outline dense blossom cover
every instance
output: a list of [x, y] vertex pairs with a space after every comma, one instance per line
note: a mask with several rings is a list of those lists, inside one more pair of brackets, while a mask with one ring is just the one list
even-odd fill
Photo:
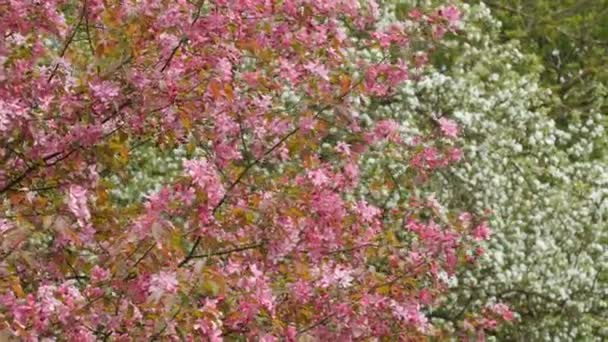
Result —
[[[417, 81], [437, 41], [460, 30], [460, 9], [446, 3], [430, 8], [412, 9], [404, 20], [383, 22], [379, 5], [373, 1], [138, 1], [0, 1], [0, 113], [1, 147], [0, 193], [2, 197], [0, 314], [3, 333], [24, 340], [55, 338], [68, 340], [255, 339], [262, 341], [338, 338], [344, 340], [378, 337], [412, 339], [448, 333], [428, 320], [430, 316], [458, 269], [471, 266], [470, 252], [491, 235], [485, 219], [455, 209], [448, 212], [433, 198], [418, 193], [435, 170], [448, 168], [462, 158], [456, 142], [459, 128], [455, 121], [439, 120], [439, 129], [416, 137], [404, 134], [394, 120], [369, 121], [361, 112], [378, 102], [390, 99], [405, 80]], [[412, 168], [409, 201], [386, 207], [359, 190], [364, 175], [358, 164], [362, 156], [381, 147], [397, 151]], [[128, 157], [139, 147], [153, 145], [187, 154], [174, 173], [146, 196], [126, 201], [115, 196], [132, 165]], [[461, 333], [483, 338], [485, 332], [514, 317], [504, 304], [491, 304], [465, 321]], [[400, 180], [385, 177], [379, 186], [395, 187]]]

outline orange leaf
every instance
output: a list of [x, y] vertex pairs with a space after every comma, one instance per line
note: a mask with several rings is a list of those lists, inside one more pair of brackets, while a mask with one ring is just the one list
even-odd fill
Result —
[[220, 82], [216, 81], [217, 80], [212, 80], [209, 85], [210, 90], [213, 97], [217, 98], [221, 97], [222, 93], [222, 88]]
[[15, 277], [11, 277], [11, 288], [16, 296], [20, 298], [23, 298], [25, 295], [20, 283], [19, 278]]
[[343, 94], [347, 93], [350, 89], [351, 85], [351, 79], [348, 75], [344, 75], [340, 77], [340, 81], [341, 93]]
[[228, 83], [227, 82], [224, 86], [224, 92], [228, 100], [232, 101], [233, 99], [234, 101], [234, 94], [232, 86]]

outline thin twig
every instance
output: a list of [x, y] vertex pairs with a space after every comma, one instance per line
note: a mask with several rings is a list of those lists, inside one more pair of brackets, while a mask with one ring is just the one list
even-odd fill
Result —
[[[84, 0], [83, 5], [83, 6], [80, 17], [78, 21], [63, 47], [61, 52], [59, 56], [61, 58], [64, 56], [73, 40], [79, 27], [82, 23], [86, 15], [87, 4], [87, 0]], [[55, 75], [58, 69], [59, 65], [57, 62], [51, 74], [47, 80], [47, 83], [51, 82]]]
[[215, 256], [227, 255], [233, 253], [239, 252], [252, 249], [255, 249], [263, 246], [263, 243], [257, 243], [255, 244], [247, 245], [234, 248], [233, 249], [216, 252], [198, 255], [193, 255], [192, 258], [205, 258]]
[[[184, 44], [188, 41], [188, 37], [182, 37], [178, 43], [173, 49], [164, 64], [160, 71], [163, 72], [170, 66], [172, 60], [177, 52], [182, 46]], [[197, 12], [191, 24], [192, 27], [197, 22], [200, 17], [204, 0], [202, 0], [199, 4]]]

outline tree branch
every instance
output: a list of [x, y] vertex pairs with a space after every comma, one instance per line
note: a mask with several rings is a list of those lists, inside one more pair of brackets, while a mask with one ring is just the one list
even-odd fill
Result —
[[[83, 6], [80, 17], [78, 21], [70, 35], [66, 41], [59, 56], [61, 58], [64, 56], [73, 40], [79, 27], [82, 23], [86, 15], [87, 10], [87, 0], [84, 0], [83, 5]], [[47, 83], [51, 82], [55, 75], [58, 69], [60, 63], [56, 63], [54, 68], [51, 74], [47, 80]]]

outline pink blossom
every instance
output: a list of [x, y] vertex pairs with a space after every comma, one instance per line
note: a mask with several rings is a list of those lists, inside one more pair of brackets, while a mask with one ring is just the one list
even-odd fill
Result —
[[435, 26], [433, 30], [433, 37], [436, 39], [442, 39], [448, 31], [444, 26], [437, 25], [439, 26]]
[[492, 233], [487, 223], [488, 222], [483, 222], [476, 227], [475, 227], [473, 231], [472, 232], [473, 237], [477, 240], [480, 241], [489, 239]]
[[329, 179], [323, 169], [316, 169], [318, 170], [309, 171], [307, 174], [308, 180], [309, 178], [314, 186], [320, 187], [325, 185], [328, 183]]
[[224, 167], [228, 165], [232, 161], [239, 160], [243, 158], [235, 143], [222, 142], [215, 145], [214, 149], [219, 160], [218, 163], [220, 167]]
[[339, 142], [338, 142], [335, 149], [336, 149], [336, 151], [346, 156], [350, 156], [351, 152], [350, 149], [350, 145], [342, 141], [341, 141]]
[[285, 338], [286, 336], [287, 342], [296, 342], [297, 340], [297, 330], [294, 325], [289, 325], [286, 329]]
[[82, 227], [85, 227], [87, 222], [90, 220], [91, 216], [87, 204], [87, 190], [79, 185], [73, 185], [69, 187], [68, 200], [68, 206], [72, 213], [77, 217], [79, 225]]
[[0, 132], [9, 132], [12, 127], [19, 122], [21, 118], [25, 118], [27, 111], [19, 101], [15, 100], [8, 102], [3, 99], [0, 99]]
[[425, 305], [429, 305], [432, 304], [433, 300], [433, 296], [429, 290], [427, 289], [422, 289], [419, 294], [419, 297], [421, 304]]
[[259, 340], [261, 342], [275, 342], [279, 340], [274, 336], [270, 334], [266, 334], [262, 336], [261, 336]]
[[354, 280], [353, 275], [354, 271], [339, 265], [332, 269], [329, 267], [325, 266], [321, 269], [323, 274], [320, 282], [322, 287], [328, 287], [334, 285], [344, 288], [351, 286], [352, 281]]
[[255, 296], [258, 303], [264, 307], [272, 314], [274, 313], [275, 303], [275, 297], [272, 293], [272, 290], [265, 284], [256, 286]]
[[391, 36], [391, 35], [385, 32], [375, 32], [374, 31], [373, 36], [379, 42], [381, 47], [386, 48], [390, 46], [392, 41]]
[[358, 182], [359, 176], [359, 169], [357, 164], [350, 162], [352, 163], [347, 163], [344, 167], [344, 173], [348, 179], [354, 183]]
[[445, 254], [447, 270], [449, 275], [453, 274], [457, 265], [458, 260], [453, 248], [446, 248], [444, 254]]
[[331, 191], [327, 190], [323, 190], [318, 192], [313, 195], [312, 200], [311, 208], [318, 214], [323, 218], [339, 221], [344, 217], [346, 213], [344, 206], [344, 202], [338, 193]]
[[97, 265], [95, 265], [91, 271], [91, 280], [94, 282], [98, 282], [106, 280], [109, 276], [110, 275], [110, 271], [102, 268]]
[[220, 58], [217, 63], [217, 67], [220, 77], [221, 81], [229, 82], [232, 78], [232, 68], [233, 66], [231, 62], [226, 58]]
[[514, 320], [515, 316], [513, 312], [509, 307], [509, 306], [503, 303], [498, 303], [489, 306], [489, 309], [496, 314], [501, 316], [505, 321], [509, 322]]
[[242, 268], [242, 264], [239, 262], [231, 258], [232, 259], [229, 259], [227, 265], [226, 263], [225, 269], [228, 274], [237, 274], [241, 272]]
[[398, 132], [399, 126], [397, 122], [389, 119], [390, 120], [383, 120], [379, 122], [376, 126], [374, 130], [374, 134], [377, 139], [388, 139], [395, 142], [398, 138]]
[[280, 63], [279, 70], [280, 76], [285, 79], [294, 84], [298, 83], [302, 74], [293, 62], [287, 59], [279, 59], [279, 65]]
[[407, 63], [401, 62], [388, 69], [386, 74], [388, 82], [390, 86], [394, 87], [398, 85], [409, 78], [408, 68]]
[[463, 151], [459, 148], [455, 147], [448, 149], [447, 156], [449, 160], [449, 161], [455, 163], [461, 161], [464, 155]]
[[308, 282], [305, 281], [301, 279], [291, 285], [290, 288], [291, 293], [298, 302], [303, 303], [307, 302], [311, 296], [312, 294], [312, 289]]
[[291, 122], [292, 121], [281, 118], [275, 118], [275, 119], [271, 121], [269, 126], [271, 127], [270, 130], [273, 134], [278, 135], [283, 135], [287, 133], [287, 132], [291, 130]]
[[442, 131], [443, 135], [449, 138], [457, 138], [459, 131], [458, 126], [456, 122], [450, 119], [445, 118], [441, 117], [438, 121], [440, 125], [441, 133]]
[[428, 63], [428, 54], [423, 52], [418, 52], [420, 53], [416, 53], [415, 58], [415, 64], [417, 68], [420, 68], [424, 66]]
[[186, 172], [201, 189], [206, 189], [210, 205], [214, 205], [218, 203], [225, 194], [225, 190], [213, 166], [204, 160], [185, 160], [183, 164]]
[[92, 92], [95, 97], [104, 103], [108, 103], [119, 96], [120, 88], [112, 82], [108, 81], [102, 81], [100, 82], [92, 83], [89, 85]]
[[317, 62], [312, 62], [312, 61], [303, 66], [305, 69], [311, 73], [317, 76], [326, 81], [329, 81], [329, 71], [324, 65]]
[[244, 72], [241, 74], [243, 78], [243, 79], [249, 86], [254, 87], [258, 86], [259, 85], [259, 81], [262, 77], [261, 72], [257, 71], [256, 72], [248, 71], [249, 72]]
[[409, 251], [408, 259], [409, 263], [416, 266], [424, 262], [424, 255], [416, 251], [411, 251], [410, 253]]
[[309, 133], [313, 129], [315, 125], [315, 119], [311, 117], [308, 116], [300, 118], [299, 124], [299, 128], [301, 132], [305, 134]]
[[460, 11], [456, 6], [450, 5], [440, 10], [440, 13], [443, 18], [447, 20], [450, 26], [454, 27], [458, 25], [460, 21], [461, 15]]
[[214, 321], [210, 321], [207, 319], [201, 319], [193, 325], [193, 328], [202, 332], [203, 336], [205, 336], [209, 342], [223, 342], [223, 336], [222, 338], [223, 333], [220, 325]]
[[168, 294], [172, 294], [176, 293], [179, 285], [175, 272], [170, 272], [162, 271], [157, 274], [152, 275], [150, 279], [149, 296], [154, 301], [158, 301], [163, 295]]
[[407, 65], [404, 63], [399, 63], [394, 65], [388, 64], [379, 64], [369, 67], [366, 71], [364, 83], [369, 93], [375, 96], [384, 96], [388, 95], [390, 88], [398, 85], [402, 82], [408, 79]]
[[225, 113], [221, 113], [214, 117], [214, 132], [218, 135], [223, 137], [230, 136], [238, 134], [240, 130], [238, 122], [233, 118]]
[[404, 33], [404, 25], [401, 23], [396, 23], [390, 25], [387, 32], [381, 31], [375, 32], [371, 34], [379, 43], [381, 47], [386, 48], [390, 47], [391, 44], [398, 44], [402, 45], [407, 44], [408, 40], [406, 35]]
[[420, 305], [416, 303], [412, 303], [400, 304], [393, 300], [391, 304], [395, 316], [408, 324], [409, 324], [422, 330], [426, 329], [428, 325], [428, 320], [420, 310]]
[[371, 222], [377, 217], [381, 214], [381, 210], [374, 206], [369, 204], [364, 200], [362, 200], [357, 203], [356, 209], [357, 213], [361, 216], [363, 222]]
[[13, 227], [13, 224], [9, 221], [6, 219], [4, 219], [0, 218], [0, 235], [9, 230]]
[[463, 226], [465, 227], [469, 227], [472, 221], [473, 216], [472, 215], [471, 213], [467, 212], [462, 212], [458, 217], [458, 218]]
[[490, 330], [494, 330], [498, 327], [498, 323], [497, 321], [493, 319], [489, 319], [484, 317], [484, 318], [479, 319], [479, 324], [483, 329]]
[[69, 341], [88, 342], [94, 342], [98, 340], [98, 339], [94, 334], [92, 331], [88, 330], [83, 327], [78, 327], [80, 328], [76, 328], [74, 332], [69, 335]]
[[442, 159], [437, 148], [433, 147], [425, 147], [422, 151], [415, 154], [412, 158], [410, 162], [413, 166], [419, 169], [428, 169], [430, 170], [442, 167], [444, 167], [448, 164], [446, 160]]
[[411, 10], [410, 10], [408, 14], [409, 17], [414, 20], [417, 21], [421, 20], [423, 16], [423, 14], [420, 9], [416, 8]]

